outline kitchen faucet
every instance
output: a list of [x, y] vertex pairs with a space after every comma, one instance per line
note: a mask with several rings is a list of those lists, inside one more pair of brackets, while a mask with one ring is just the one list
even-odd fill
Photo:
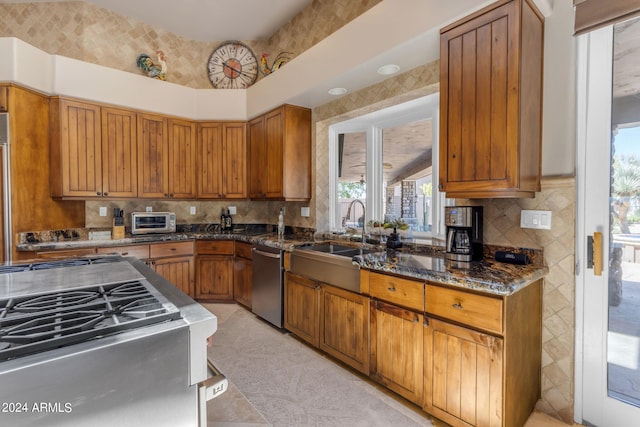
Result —
[[364, 246], [366, 242], [366, 208], [363, 202], [359, 199], [353, 199], [348, 206], [347, 212], [345, 218], [345, 220], [350, 217], [352, 207], [353, 207], [354, 203], [358, 202], [362, 207], [363, 211], [363, 217], [362, 238], [362, 245]]

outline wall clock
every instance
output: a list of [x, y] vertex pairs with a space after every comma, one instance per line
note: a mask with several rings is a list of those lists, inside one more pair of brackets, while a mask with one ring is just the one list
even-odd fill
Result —
[[243, 43], [236, 41], [229, 41], [223, 43], [213, 51], [208, 62], [208, 70], [209, 78], [214, 88], [221, 89], [242, 89], [251, 86], [256, 80], [258, 72], [258, 64], [255, 56], [251, 49]]

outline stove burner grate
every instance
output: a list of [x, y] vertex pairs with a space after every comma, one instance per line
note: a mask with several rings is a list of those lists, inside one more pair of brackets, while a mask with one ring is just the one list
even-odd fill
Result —
[[32, 353], [69, 345], [96, 338], [157, 323], [181, 318], [180, 313], [173, 305], [163, 305], [142, 282], [138, 280], [91, 287], [79, 290], [59, 291], [45, 294], [0, 300], [0, 361]]
[[5, 265], [0, 266], [0, 274], [13, 273], [29, 271], [42, 270], [56, 268], [88, 265], [97, 264], [103, 264], [117, 262], [122, 260], [122, 258], [118, 256], [103, 256], [99, 257], [73, 258], [23, 264]]

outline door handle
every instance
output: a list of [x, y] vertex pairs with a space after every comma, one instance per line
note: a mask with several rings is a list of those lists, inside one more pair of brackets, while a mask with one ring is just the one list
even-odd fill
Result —
[[593, 236], [587, 236], [587, 268], [594, 270], [594, 275], [598, 276], [602, 276], [603, 264], [603, 237], [601, 232], [594, 232]]

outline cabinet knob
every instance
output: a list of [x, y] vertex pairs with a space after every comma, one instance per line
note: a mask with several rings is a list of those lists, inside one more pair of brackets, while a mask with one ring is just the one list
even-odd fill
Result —
[[174, 194], [172, 193], [168, 196], [172, 198], [174, 197]]
[[443, 184], [440, 183], [438, 186], [439, 190], [443, 190]]
[[463, 309], [463, 306], [458, 302], [454, 303], [456, 304], [452, 304], [452, 307], [456, 309], [461, 310]]
[[104, 191], [103, 196], [108, 196], [108, 194], [109, 193], [105, 192]]
[[168, 197], [170, 196], [166, 193], [164, 193], [164, 197]]
[[455, 159], [456, 157], [456, 155], [454, 154], [452, 154], [452, 158]]
[[101, 196], [102, 195], [101, 192], [96, 192], [97, 196]]
[[396, 291], [396, 289], [393, 285], [387, 289], [389, 290], [387, 291], [394, 292]]

